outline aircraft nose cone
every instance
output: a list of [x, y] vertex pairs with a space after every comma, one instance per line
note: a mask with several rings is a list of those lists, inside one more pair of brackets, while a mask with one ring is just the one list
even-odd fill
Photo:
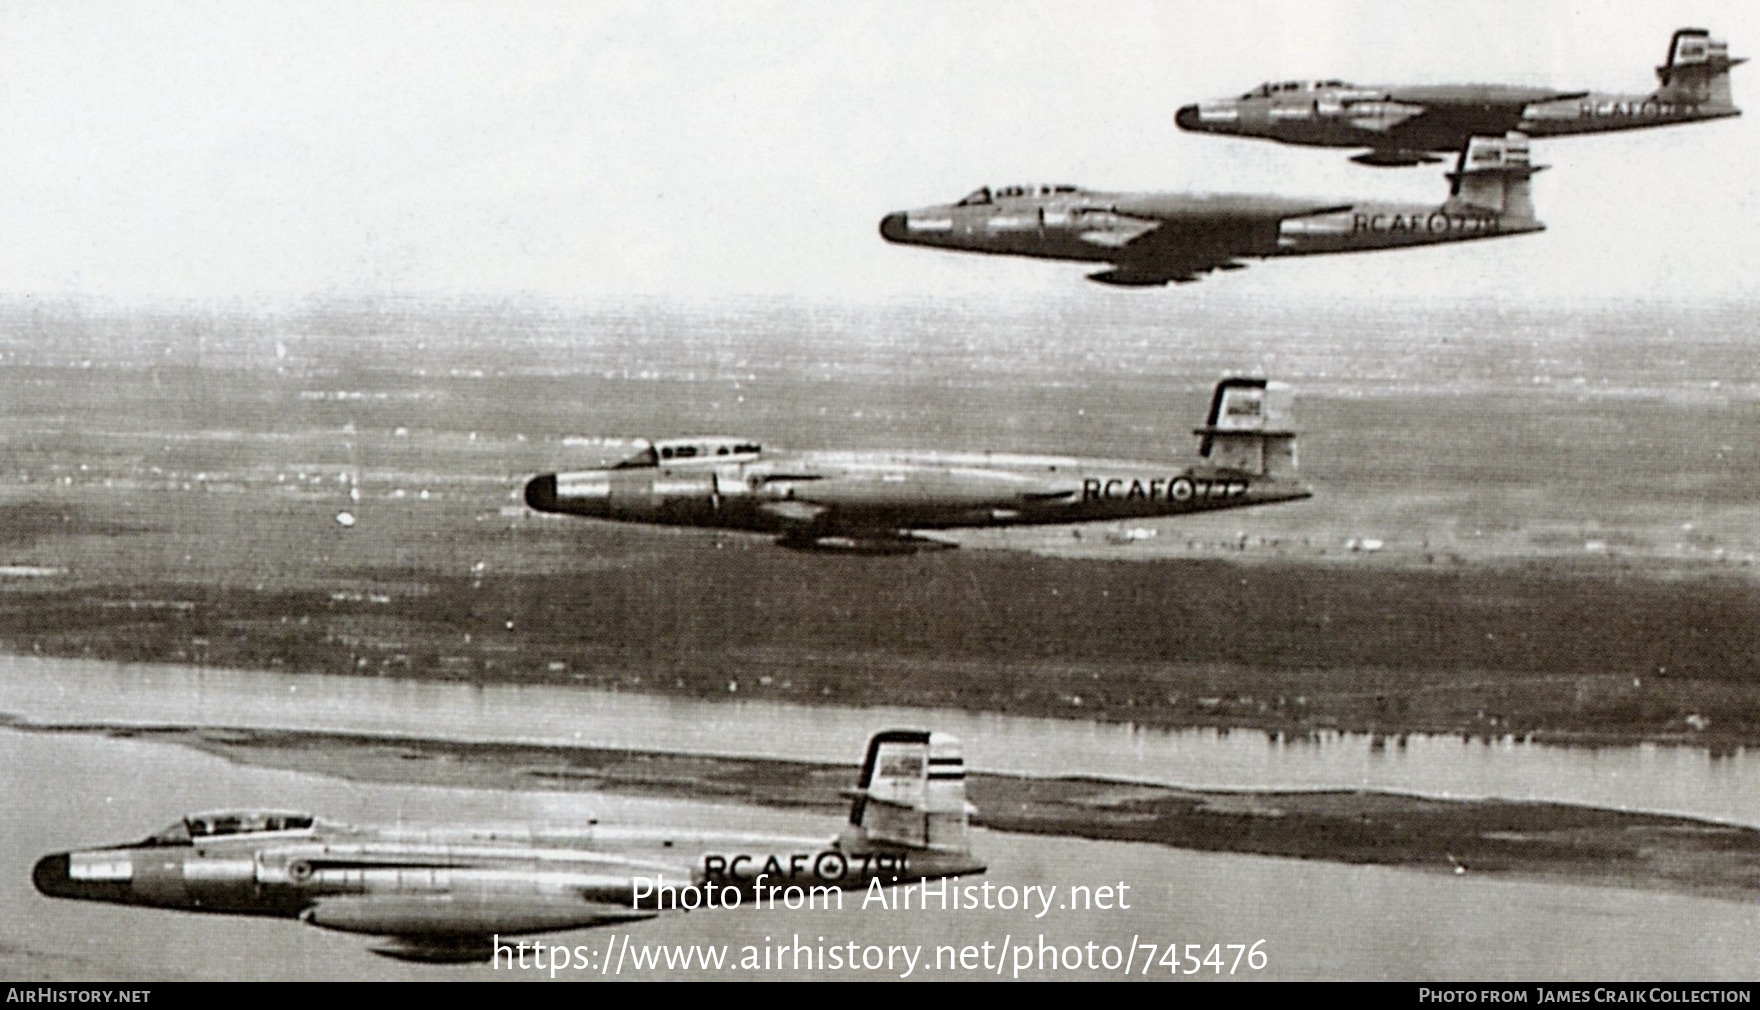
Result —
[[557, 479], [555, 474], [545, 474], [532, 479], [525, 485], [524, 496], [527, 505], [532, 509], [543, 512], [557, 512]]
[[32, 872], [32, 880], [35, 887], [42, 894], [54, 897], [78, 897], [69, 877], [70, 856], [64, 852], [45, 856], [36, 863]]
[[1177, 109], [1173, 120], [1180, 129], [1190, 131], [1195, 131], [1199, 128], [1200, 118], [1198, 105], [1188, 105]]
[[893, 213], [885, 216], [880, 222], [879, 231], [883, 238], [890, 242], [903, 242], [908, 232], [908, 216], [904, 213]]

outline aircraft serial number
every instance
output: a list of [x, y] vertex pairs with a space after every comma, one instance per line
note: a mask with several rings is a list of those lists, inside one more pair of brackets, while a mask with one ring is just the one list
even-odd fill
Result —
[[1626, 101], [1599, 102], [1582, 102], [1579, 106], [1579, 115], [1588, 117], [1609, 118], [1623, 117], [1632, 118], [1658, 118], [1696, 115], [1699, 106], [1647, 101], [1638, 102]]
[[1365, 214], [1357, 213], [1352, 215], [1352, 232], [1392, 233], [1397, 232], [1421, 232], [1429, 234], [1478, 234], [1500, 231], [1500, 218], [1496, 216], [1474, 216], [1456, 215], [1437, 211], [1427, 215], [1379, 214]]
[[1244, 495], [1249, 485], [1243, 480], [1208, 480], [1179, 477], [1167, 480], [1110, 479], [1092, 478], [1083, 480], [1082, 501], [1131, 501], [1168, 502], [1207, 501], [1234, 498]]
[[906, 854], [857, 854], [832, 851], [822, 851], [817, 853], [704, 855], [703, 870], [706, 880], [716, 883], [745, 884], [763, 877], [778, 881], [810, 877], [824, 881], [838, 881], [888, 875], [903, 877], [909, 868]]

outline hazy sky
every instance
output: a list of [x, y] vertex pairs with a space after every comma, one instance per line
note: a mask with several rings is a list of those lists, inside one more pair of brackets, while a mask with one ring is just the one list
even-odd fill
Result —
[[1393, 303], [1443, 296], [1539, 301], [1638, 296], [1753, 301], [1760, 258], [1759, 63], [1733, 71], [1735, 98], [1754, 112], [1718, 123], [1535, 144], [1536, 160], [1554, 166], [1534, 182], [1546, 234], [1440, 249], [1263, 263], [1186, 288], [1120, 292], [1084, 283], [1081, 266], [890, 247], [875, 232], [885, 211], [951, 200], [984, 183], [1066, 180], [1096, 188], [1273, 191], [1302, 195], [1440, 200], [1443, 166], [1371, 171], [1338, 152], [1183, 134], [1170, 121], [1176, 106], [1286, 77], [1337, 76], [1365, 83], [1476, 80], [1647, 92], [1675, 27], [1707, 26], [1739, 55], [1760, 55], [1760, 4], [1653, 2], [1273, 2], [1269, 3], [781, 2], [171, 2], [81, 0], [0, 5], [0, 294], [85, 295], [117, 300], [294, 299], [333, 294], [450, 294], [560, 298], [784, 296], [862, 301], [934, 296], [1251, 300], [1265, 295], [1336, 295]]

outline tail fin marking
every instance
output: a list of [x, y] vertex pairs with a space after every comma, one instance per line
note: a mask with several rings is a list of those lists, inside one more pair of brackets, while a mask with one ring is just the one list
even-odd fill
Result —
[[1297, 470], [1296, 433], [1290, 427], [1293, 417], [1293, 394], [1287, 386], [1258, 378], [1229, 377], [1219, 382], [1215, 388], [1205, 426], [1193, 430], [1200, 438], [1199, 453], [1217, 466], [1264, 476], [1292, 475]]
[[1666, 63], [1656, 69], [1661, 88], [1654, 94], [1660, 100], [1693, 104], [1707, 104], [1733, 106], [1727, 71], [1747, 60], [1729, 57], [1726, 41], [1711, 39], [1708, 30], [1697, 28], [1682, 28], [1671, 36]]
[[966, 796], [963, 750], [960, 741], [951, 735], [917, 730], [888, 730], [872, 736], [852, 804], [850, 822], [868, 841], [924, 849], [962, 852], [970, 850], [967, 835], [970, 810]]
[[1530, 178], [1545, 167], [1530, 164], [1529, 138], [1523, 133], [1511, 132], [1501, 137], [1473, 136], [1462, 148], [1454, 171], [1447, 176], [1451, 184], [1449, 201], [1444, 206], [1492, 213], [1521, 220], [1532, 220], [1535, 216], [1529, 182]]

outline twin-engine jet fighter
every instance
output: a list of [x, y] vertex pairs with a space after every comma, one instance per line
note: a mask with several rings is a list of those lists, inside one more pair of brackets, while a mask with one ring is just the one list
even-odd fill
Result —
[[784, 547], [882, 552], [951, 545], [924, 532], [957, 528], [1112, 521], [1250, 506], [1310, 497], [1311, 491], [1296, 481], [1296, 434], [1289, 429], [1289, 390], [1261, 379], [1229, 378], [1216, 385], [1205, 425], [1196, 429], [1203, 461], [1194, 464], [982, 453], [961, 455], [921, 452], [769, 452], [753, 441], [716, 437], [634, 442], [620, 461], [601, 468], [536, 476], [525, 487], [526, 503], [538, 511], [603, 519], [777, 533]]
[[1530, 197], [1530, 177], [1539, 169], [1530, 165], [1527, 137], [1511, 133], [1504, 137], [1475, 137], [1462, 149], [1447, 200], [1439, 205], [1310, 199], [1254, 194], [1106, 193], [1065, 185], [982, 188], [954, 204], [890, 214], [881, 221], [881, 236], [894, 243], [961, 251], [1108, 263], [1110, 268], [1088, 275], [1089, 280], [1117, 286], [1154, 286], [1195, 281], [1205, 272], [1243, 268], [1243, 259], [1379, 250], [1541, 232]]
[[1688, 28], [1673, 33], [1665, 64], [1656, 70], [1661, 86], [1646, 94], [1625, 94], [1488, 84], [1359, 86], [1338, 80], [1269, 82], [1237, 98], [1209, 101], [1180, 108], [1173, 117], [1181, 130], [1266, 139], [1294, 145], [1369, 149], [1350, 160], [1374, 166], [1405, 166], [1442, 160], [1434, 153], [1458, 150], [1470, 136], [1519, 132], [1538, 137], [1556, 137], [1704, 121], [1740, 115], [1731, 98], [1728, 70], [1746, 60], [1729, 56], [1726, 43], [1711, 39], [1707, 30]]
[[352, 827], [293, 812], [227, 811], [188, 816], [139, 843], [47, 855], [34, 866], [33, 883], [43, 895], [170, 909], [293, 918], [323, 928], [382, 938], [373, 952], [401, 960], [443, 963], [514, 957], [508, 938], [649, 919], [664, 911], [751, 906], [837, 908], [846, 901], [841, 892], [901, 886], [928, 879], [978, 874], [986, 869], [969, 848], [965, 770], [960, 742], [951, 736], [915, 730], [889, 730], [871, 737], [846, 828], [835, 838], [796, 838], [742, 834], [585, 826], [505, 829], [482, 827]]

